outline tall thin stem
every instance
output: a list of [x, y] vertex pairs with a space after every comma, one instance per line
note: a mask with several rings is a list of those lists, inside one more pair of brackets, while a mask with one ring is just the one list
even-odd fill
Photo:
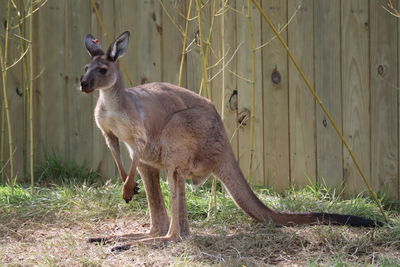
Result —
[[[29, 24], [29, 39], [31, 43], [29, 57], [29, 106], [30, 138], [30, 170], [31, 186], [31, 190], [33, 194], [34, 188], [34, 183], [35, 179], [34, 170], [34, 140], [33, 107], [33, 47], [32, 43], [33, 39], [33, 13], [30, 15]], [[33, 0], [31, 0], [30, 4], [30, 12], [34, 12], [33, 11]]]
[[[29, 136], [28, 132], [29, 126], [28, 118], [29, 114], [29, 89], [28, 62], [27, 57], [25, 53], [21, 59], [23, 67], [23, 95], [24, 111], [23, 136], [24, 134], [23, 143], [23, 171], [24, 177], [27, 177], [28, 151]], [[17, 10], [18, 10], [17, 15], [19, 18], [18, 28], [19, 30], [19, 35], [24, 38], [19, 38], [20, 48], [21, 46], [22, 51], [26, 51], [26, 49], [30, 49], [30, 47], [27, 47], [26, 32], [25, 24], [24, 19], [26, 13], [24, 4], [24, 0], [19, 0]]]
[[179, 74], [179, 78], [178, 85], [181, 86], [182, 86], [182, 82], [183, 70], [184, 62], [186, 55], [186, 50], [188, 34], [189, 23], [190, 13], [191, 15], [192, 4], [193, 0], [190, 0], [189, 3], [187, 14], [185, 20], [185, 27], [184, 38], [183, 42], [181, 59], [180, 64]]
[[251, 4], [251, 0], [248, 0], [248, 12], [247, 16], [248, 18], [249, 36], [251, 44], [251, 70], [252, 74], [251, 83], [251, 104], [250, 127], [250, 153], [248, 173], [248, 179], [251, 180], [252, 174], [253, 163], [254, 153], [254, 143], [255, 127], [255, 123], [254, 119], [255, 115], [255, 84], [256, 80], [255, 59], [255, 50], [256, 52], [253, 27], [252, 20]]
[[225, 0], [221, 0], [222, 14], [220, 15], [221, 17], [220, 37], [221, 41], [221, 48], [222, 62], [221, 81], [221, 117], [223, 121], [224, 119], [225, 95], [225, 30], [224, 15], [225, 13], [224, 8], [225, 4]]
[[202, 80], [203, 80], [201, 89], [205, 87], [204, 94], [206, 97], [211, 98], [209, 86], [207, 67], [208, 63], [206, 49], [206, 44], [204, 41], [203, 33], [202, 16], [202, 7], [201, 2], [200, 0], [196, 0], [196, 5], [198, 13], [198, 19], [200, 48], [201, 62], [202, 76]]
[[9, 34], [10, 28], [9, 30], [11, 15], [11, 0], [9, 0], [7, 7], [8, 8], [7, 13], [7, 21], [5, 37], [4, 54], [2, 53], [3, 49], [0, 43], [0, 63], [2, 67], [2, 79], [4, 103], [5, 115], [6, 115], [8, 132], [9, 149], [10, 175], [11, 178], [14, 178], [14, 162], [13, 155], [14, 151], [12, 131], [11, 124], [11, 119], [10, 115], [8, 98], [7, 89], [7, 69], [6, 71], [8, 55], [9, 39]]

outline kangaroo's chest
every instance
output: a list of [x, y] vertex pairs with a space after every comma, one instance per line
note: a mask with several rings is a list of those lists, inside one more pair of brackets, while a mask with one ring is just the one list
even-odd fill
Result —
[[112, 110], [108, 110], [101, 108], [96, 109], [95, 116], [98, 127], [107, 132], [112, 132], [120, 140], [126, 142], [134, 140], [134, 127], [129, 118], [128, 114], [122, 111]]

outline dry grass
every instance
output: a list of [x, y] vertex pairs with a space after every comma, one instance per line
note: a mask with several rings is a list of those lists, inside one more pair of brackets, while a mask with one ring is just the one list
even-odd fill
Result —
[[324, 264], [342, 266], [338, 263], [353, 265], [373, 265], [386, 262], [400, 264], [398, 247], [374, 242], [380, 230], [360, 229], [342, 227], [320, 226], [280, 228], [269, 225], [254, 224], [251, 220], [240, 221], [233, 225], [216, 224], [212, 227], [197, 223], [192, 224], [192, 236], [183, 242], [164, 245], [140, 245], [127, 252], [119, 253], [111, 253], [110, 248], [114, 245], [95, 245], [86, 243], [86, 239], [91, 236], [101, 236], [105, 234], [119, 234], [145, 230], [149, 227], [146, 218], [140, 217], [125, 217], [94, 221], [90, 220], [70, 221], [66, 218], [50, 223], [41, 223], [29, 222], [16, 229], [8, 229], [9, 234], [1, 238], [0, 245], [0, 263], [7, 266], [215, 266], [263, 266], [279, 264], [287, 265], [291, 264], [302, 265]]
[[[278, 227], [267, 224], [258, 224], [238, 210], [228, 196], [218, 192], [217, 212], [213, 218], [207, 219], [209, 185], [197, 189], [187, 184], [187, 199], [191, 224], [191, 237], [182, 242], [169, 244], [139, 245], [126, 252], [118, 253], [110, 250], [116, 244], [96, 245], [85, 242], [90, 237], [95, 237], [147, 231], [149, 227], [144, 191], [140, 193], [131, 203], [125, 204], [121, 196], [121, 184], [111, 182], [90, 185], [75, 180], [71, 183], [66, 183], [65, 178], [61, 184], [50, 186], [48, 182], [38, 188], [33, 196], [29, 189], [18, 185], [0, 185], [0, 266], [263, 266], [274, 265], [321, 266], [358, 266], [363, 265], [400, 266], [400, 214], [397, 209], [386, 206], [391, 223], [379, 229], [323, 226]], [[271, 207], [281, 210], [302, 210], [325, 211], [356, 214], [372, 218], [379, 218], [379, 210], [367, 199], [360, 197], [344, 201], [339, 198], [332, 192], [323, 187], [314, 186], [303, 190], [289, 190], [283, 197], [265, 190], [257, 190], [261, 199]], [[167, 184], [161, 183], [164, 193], [168, 199]]]

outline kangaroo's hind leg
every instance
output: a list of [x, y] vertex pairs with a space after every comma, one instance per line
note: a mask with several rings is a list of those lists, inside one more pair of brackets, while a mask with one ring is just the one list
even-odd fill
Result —
[[168, 233], [169, 225], [169, 219], [165, 205], [165, 202], [161, 191], [160, 182], [160, 171], [150, 166], [140, 163], [138, 169], [143, 181], [145, 187], [150, 215], [151, 225], [149, 233], [152, 236], [163, 236]]
[[112, 248], [112, 251], [123, 251], [129, 249], [133, 245], [140, 243], [147, 244], [152, 244], [161, 242], [174, 241], [179, 241], [183, 239], [189, 232], [186, 207], [184, 194], [185, 194], [184, 188], [185, 184], [185, 180], [183, 176], [179, 174], [176, 170], [171, 170], [173, 171], [168, 171], [168, 182], [171, 194], [171, 218], [168, 232], [165, 236], [146, 238], [130, 242], [123, 245], [117, 246]]
[[95, 238], [91, 238], [87, 241], [98, 243], [106, 243], [114, 241], [120, 241], [135, 240], [139, 239], [148, 238], [152, 236], [163, 236], [167, 234], [169, 227], [169, 219], [168, 217], [164, 199], [161, 190], [160, 183], [159, 170], [144, 164], [140, 163], [138, 167], [139, 172], [141, 176], [145, 187], [150, 215], [151, 224], [149, 232], [145, 233], [134, 233], [116, 236], [117, 235], [112, 236]]

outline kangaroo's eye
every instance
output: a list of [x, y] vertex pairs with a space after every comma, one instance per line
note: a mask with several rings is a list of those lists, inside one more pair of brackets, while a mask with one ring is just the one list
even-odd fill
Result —
[[87, 64], [84, 68], [85, 73], [88, 69], [88, 65]]
[[101, 74], [106, 74], [107, 70], [106, 68], [100, 68], [99, 71]]

